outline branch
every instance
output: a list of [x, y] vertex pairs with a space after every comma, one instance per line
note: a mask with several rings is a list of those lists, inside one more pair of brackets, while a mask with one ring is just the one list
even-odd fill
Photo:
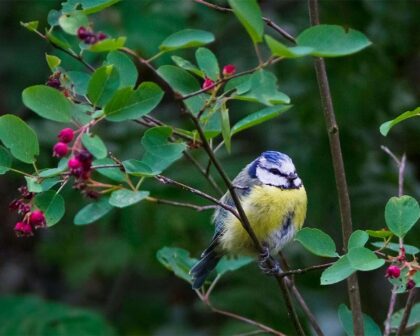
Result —
[[283, 272], [278, 275], [281, 277], [286, 277], [292, 275], [300, 274], [315, 270], [324, 269], [330, 266], [336, 262], [331, 262], [324, 264], [311, 266], [301, 269], [296, 269], [288, 271]]
[[[266, 17], [262, 17], [263, 21], [270, 27], [280, 34], [285, 38], [293, 43], [296, 43], [296, 40], [288, 33], [282, 28], [276, 24], [270, 19]], [[216, 5], [203, 0], [195, 0], [195, 2], [202, 4], [210, 8], [226, 13], [231, 13], [234, 11], [230, 8], [228, 8]]]
[[416, 288], [414, 288], [410, 290], [407, 301], [406, 305], [400, 325], [397, 332], [397, 336], [401, 336], [404, 335], [405, 328], [406, 328], [411, 311], [416, 300]]
[[216, 209], [220, 206], [218, 205], [211, 205], [201, 206], [189, 203], [186, 203], [168, 200], [164, 199], [160, 199], [153, 197], [147, 197], [146, 200], [157, 204], [163, 204], [189, 208], [193, 209], [199, 212], [207, 210], [212, 210]]
[[384, 336], [388, 336], [390, 334], [391, 330], [391, 320], [393, 312], [395, 307], [397, 295], [397, 285], [394, 285], [392, 289], [390, 301], [389, 305], [386, 319], [384, 323], [385, 327], [384, 328]]
[[[352, 225], [350, 200], [348, 190], [340, 142], [338, 126], [336, 122], [335, 114], [327, 75], [325, 63], [322, 58], [315, 58], [315, 67], [323, 108], [329, 139], [338, 196], [340, 212], [343, 244], [343, 251], [345, 252], [348, 241], [353, 230]], [[355, 335], [364, 336], [363, 321], [359, 288], [357, 275], [353, 274], [347, 280], [348, 293], [352, 313], [354, 330]], [[319, 25], [318, 0], [308, 0], [310, 20], [312, 25]]]

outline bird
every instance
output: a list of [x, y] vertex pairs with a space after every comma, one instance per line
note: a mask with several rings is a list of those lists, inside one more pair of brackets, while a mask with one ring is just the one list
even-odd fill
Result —
[[[264, 152], [241, 171], [232, 182], [251, 227], [264, 250], [260, 257], [260, 266], [264, 272], [271, 274], [280, 270], [278, 264], [271, 270], [263, 267], [268, 256], [277, 254], [294, 236], [302, 227], [306, 218], [307, 204], [307, 198], [306, 191], [293, 163], [289, 156], [281, 152], [269, 150]], [[226, 209], [219, 206], [213, 216], [213, 222], [215, 226], [215, 232], [210, 244], [203, 252], [199, 260], [190, 270], [193, 289], [199, 289], [224, 255], [247, 255], [256, 256], [256, 249], [250, 237], [236, 216]], [[220, 202], [236, 209], [235, 204], [229, 192], [226, 192]]]

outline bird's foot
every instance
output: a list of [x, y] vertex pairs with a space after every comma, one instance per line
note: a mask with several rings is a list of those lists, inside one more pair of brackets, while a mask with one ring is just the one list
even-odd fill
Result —
[[262, 253], [260, 254], [259, 261], [258, 263], [260, 268], [263, 272], [264, 273], [268, 275], [276, 275], [281, 273], [282, 272], [281, 268], [279, 264], [276, 260], [271, 258], [268, 246], [264, 244], [262, 247], [263, 249]]

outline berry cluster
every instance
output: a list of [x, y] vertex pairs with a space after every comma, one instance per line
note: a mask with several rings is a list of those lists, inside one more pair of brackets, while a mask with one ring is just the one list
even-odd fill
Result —
[[91, 45], [103, 40], [107, 38], [107, 35], [102, 32], [95, 33], [89, 28], [83, 27], [82, 25], [77, 31], [77, 37], [85, 43]]
[[[229, 65], [224, 66], [222, 72], [222, 73], [225, 78], [233, 75], [236, 73], [236, 69], [235, 65], [231, 64], [227, 64]], [[214, 87], [215, 82], [211, 79], [207, 77], [206, 77], [202, 85], [202, 89], [207, 90], [209, 90]]]
[[59, 142], [56, 143], [53, 148], [53, 156], [59, 158], [64, 157], [68, 154], [69, 150], [68, 144], [73, 141], [74, 137], [74, 133], [73, 129], [69, 128], [64, 128], [66, 129], [62, 129], [58, 135]]
[[46, 85], [56, 89], [58, 90], [62, 90], [60, 78], [61, 74], [58, 70], [57, 72], [53, 73], [48, 79], [46, 83]]
[[41, 210], [37, 209], [31, 210], [33, 206], [33, 200], [34, 194], [28, 191], [27, 187], [21, 187], [18, 189], [21, 195], [21, 198], [13, 200], [9, 205], [10, 210], [17, 211], [19, 215], [23, 216], [23, 218], [15, 224], [14, 231], [18, 237], [25, 237], [32, 236], [35, 229], [43, 228], [46, 227], [46, 219], [44, 214]]
[[411, 263], [406, 260], [406, 252], [404, 247], [402, 247], [398, 256], [391, 259], [400, 265], [391, 264], [387, 269], [385, 275], [386, 278], [396, 279], [399, 278], [403, 269], [407, 269], [409, 271], [405, 274], [407, 275], [406, 290], [411, 290], [417, 285], [413, 279], [414, 274], [417, 272], [417, 269], [413, 267]]

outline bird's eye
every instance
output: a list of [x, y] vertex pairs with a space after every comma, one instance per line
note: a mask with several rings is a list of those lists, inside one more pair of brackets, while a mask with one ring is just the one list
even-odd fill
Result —
[[281, 172], [276, 168], [272, 168], [268, 170], [270, 171], [269, 172], [276, 175], [281, 175]]

